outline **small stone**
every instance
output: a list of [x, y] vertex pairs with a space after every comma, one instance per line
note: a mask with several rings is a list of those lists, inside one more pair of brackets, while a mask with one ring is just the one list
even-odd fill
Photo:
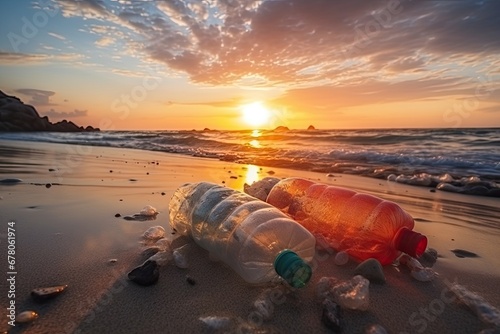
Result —
[[67, 285], [58, 285], [60, 286], [56, 286], [41, 288], [36, 288], [31, 291], [31, 295], [34, 300], [39, 302], [48, 300], [62, 293], [67, 287]]
[[269, 170], [267, 173], [267, 174], [272, 175], [276, 174], [275, 173], [273, 170]]
[[47, 188], [51, 188], [52, 184], [50, 183], [48, 183], [44, 186]]
[[116, 218], [121, 217], [121, 214], [120, 213], [116, 213], [115, 216]]
[[236, 176], [230, 176], [230, 179], [238, 179], [238, 177]]
[[16, 322], [19, 323], [27, 323], [32, 321], [38, 318], [38, 314], [36, 312], [32, 311], [23, 311], [16, 316]]
[[436, 189], [430, 189], [430, 192], [435, 193], [436, 191]]
[[335, 177], [335, 175], [331, 173], [327, 174], [327, 177]]
[[382, 266], [378, 260], [372, 258], [364, 261], [357, 266], [354, 271], [354, 275], [361, 275], [371, 281], [369, 282], [382, 284], [386, 282]]
[[431, 266], [436, 262], [438, 257], [438, 251], [432, 248], [428, 248], [422, 255], [421, 260], [423, 262], [425, 262]]
[[380, 325], [376, 324], [371, 324], [373, 325], [369, 325], [365, 330], [365, 334], [387, 334], [387, 332], [385, 328]]
[[160, 251], [160, 248], [157, 246], [153, 246], [144, 250], [142, 253], [143, 258], [147, 259], [154, 255]]
[[148, 260], [142, 265], [134, 269], [128, 273], [128, 278], [132, 281], [140, 285], [147, 286], [154, 284], [158, 281], [159, 277], [159, 268], [158, 264], [154, 261]]
[[325, 299], [323, 303], [322, 321], [325, 326], [330, 329], [335, 333], [341, 333], [342, 331], [343, 323], [342, 314], [340, 306], [336, 303], [329, 299]]
[[453, 249], [455, 250], [451, 250], [457, 257], [462, 258], [474, 258], [479, 257], [477, 254], [466, 250], [458, 249]]
[[108, 261], [109, 264], [113, 264], [117, 262], [118, 260], [114, 258], [109, 260]]
[[108, 171], [111, 173], [113, 173], [113, 170]]
[[57, 171], [53, 168], [49, 168], [48, 171], [50, 172], [52, 172]]
[[138, 181], [137, 180], [137, 179], [132, 178], [130, 179], [129, 180], [129, 181], [134, 182]]
[[186, 281], [191, 285], [195, 285], [196, 283], [196, 282], [193, 278], [188, 275], [186, 277]]
[[162, 192], [161, 195], [164, 196], [167, 194], [164, 192]]
[[339, 251], [335, 256], [334, 261], [336, 265], [341, 266], [347, 264], [349, 260], [349, 257], [348, 253], [344, 251]]

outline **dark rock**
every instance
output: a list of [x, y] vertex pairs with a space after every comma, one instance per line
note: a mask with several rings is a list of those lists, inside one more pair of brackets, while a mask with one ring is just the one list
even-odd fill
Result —
[[477, 254], [466, 250], [458, 249], [453, 249], [455, 250], [451, 250], [457, 257], [462, 258], [474, 258], [479, 257]]
[[115, 216], [117, 218], [121, 217], [121, 214], [120, 213], [116, 213]]
[[421, 262], [426, 262], [427, 265], [427, 262], [431, 266], [437, 261], [438, 255], [437, 250], [436, 250], [432, 248], [428, 248], [422, 255], [421, 259]]
[[326, 298], [323, 303], [322, 321], [325, 326], [333, 331], [333, 333], [341, 333], [343, 328], [343, 324], [342, 313], [340, 306], [331, 300]]
[[193, 278], [188, 275], [186, 277], [186, 281], [191, 285], [195, 285], [196, 283], [196, 282]]
[[14, 178], [8, 178], [6, 179], [0, 179], [0, 184], [7, 185], [11, 185], [20, 183], [24, 182], [20, 179]]
[[316, 130], [316, 128], [312, 125], [308, 125], [310, 126], [306, 129], [309, 130]]
[[33, 106], [24, 104], [20, 99], [14, 96], [10, 96], [0, 91], [0, 131], [10, 132], [27, 131], [40, 131], [63, 132], [99, 131], [99, 129], [88, 125], [86, 128], [80, 127], [73, 123], [65, 120], [55, 123], [50, 122], [47, 116], [41, 117]]
[[356, 275], [361, 275], [370, 281], [370, 282], [383, 284], [385, 282], [385, 278], [382, 266], [378, 260], [371, 258], [362, 262], [355, 268], [354, 273]]
[[145, 263], [128, 273], [128, 278], [132, 281], [140, 285], [147, 286], [154, 284], [158, 281], [159, 277], [159, 268], [158, 264], [154, 261], [147, 260]]
[[51, 188], [52, 184], [48, 183], [44, 186], [47, 188]]
[[67, 285], [59, 285], [61, 286], [56, 286], [41, 288], [36, 288], [32, 290], [31, 295], [34, 300], [38, 302], [42, 302], [55, 297], [62, 293], [67, 287]]

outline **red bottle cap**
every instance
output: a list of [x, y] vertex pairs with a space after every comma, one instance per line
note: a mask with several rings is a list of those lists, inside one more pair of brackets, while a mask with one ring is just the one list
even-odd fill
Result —
[[417, 232], [410, 230], [407, 228], [401, 228], [398, 234], [395, 246], [399, 250], [413, 257], [419, 258], [425, 251], [427, 246], [427, 238], [423, 235]]

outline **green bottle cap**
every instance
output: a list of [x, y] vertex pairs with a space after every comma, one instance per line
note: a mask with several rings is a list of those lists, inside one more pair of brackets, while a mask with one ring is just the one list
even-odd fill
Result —
[[303, 287], [307, 284], [310, 279], [312, 274], [312, 270], [310, 266], [292, 250], [287, 249], [280, 252], [277, 256], [274, 262], [274, 267], [279, 276], [286, 280], [288, 284], [295, 288], [299, 288]]

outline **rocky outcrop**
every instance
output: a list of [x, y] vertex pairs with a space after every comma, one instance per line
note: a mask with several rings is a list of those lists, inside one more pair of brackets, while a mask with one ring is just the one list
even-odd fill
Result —
[[312, 125], [308, 125], [310, 126], [306, 129], [309, 130], [316, 130], [316, 128]]
[[99, 131], [99, 129], [91, 126], [84, 127], [78, 126], [73, 122], [65, 120], [55, 123], [50, 122], [47, 116], [41, 117], [33, 106], [25, 104], [18, 98], [14, 96], [10, 96], [0, 91], [0, 131], [12, 132], [31, 131], [73, 132], [94, 131]]
[[276, 127], [273, 131], [278, 132], [286, 132], [291, 130], [288, 127], [284, 126], [280, 126]]

